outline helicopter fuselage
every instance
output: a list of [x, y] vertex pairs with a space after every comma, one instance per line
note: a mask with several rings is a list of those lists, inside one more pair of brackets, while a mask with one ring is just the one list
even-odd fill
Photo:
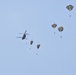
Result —
[[22, 39], [23, 41], [26, 37], [26, 34], [23, 34]]

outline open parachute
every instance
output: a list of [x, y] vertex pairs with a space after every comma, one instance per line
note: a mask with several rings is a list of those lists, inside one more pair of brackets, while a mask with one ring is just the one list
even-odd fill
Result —
[[[66, 8], [67, 9], [70, 11], [72, 11], [74, 7], [74, 6], [70, 4], [71, 5], [67, 5]], [[71, 15], [70, 16], [71, 18]]]
[[[58, 26], [58, 31], [61, 32], [65, 29], [61, 26], [59, 28]], [[61, 38], [63, 37], [61, 36], [60, 36]]]
[[[52, 23], [52, 28], [56, 28], [57, 26], [58, 25], [54, 23], [53, 25]], [[55, 35], [55, 32], [54, 33]]]

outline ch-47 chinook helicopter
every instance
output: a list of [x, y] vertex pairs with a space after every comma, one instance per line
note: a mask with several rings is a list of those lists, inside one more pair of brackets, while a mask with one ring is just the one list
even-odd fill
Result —
[[24, 35], [22, 37], [18, 37], [16, 38], [21, 38], [22, 40], [27, 39], [26, 36], [26, 35], [30, 35], [29, 34], [25, 32], [27, 32], [27, 30], [23, 33], [25, 34], [21, 33], [18, 34], [22, 34]]

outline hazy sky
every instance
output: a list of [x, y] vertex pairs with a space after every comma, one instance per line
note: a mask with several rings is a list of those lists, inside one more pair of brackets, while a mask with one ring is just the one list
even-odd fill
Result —
[[[76, 0], [0, 0], [0, 75], [76, 75], [76, 34], [75, 36], [76, 32]], [[16, 37], [20, 37], [23, 35], [17, 33], [24, 33], [26, 29], [27, 31], [27, 33], [31, 34], [27, 36], [27, 40], [22, 40]], [[74, 8], [72, 11], [68, 11], [66, 8], [67, 4], [71, 4], [75, 7]], [[59, 31], [58, 33], [58, 28], [59, 26], [63, 26], [64, 27], [64, 31], [60, 33]], [[57, 25], [57, 28], [54, 29], [50, 26], [54, 23], [58, 24]], [[38, 49], [37, 50], [36, 46], [39, 42], [41, 45], [42, 46]], [[34, 42], [32, 46], [30, 46], [30, 40], [33, 40]], [[68, 16], [71, 15], [71, 17]], [[56, 32], [56, 34], [53, 33]], [[59, 37], [62, 36], [62, 38]], [[38, 53], [38, 55], [35, 54]]]

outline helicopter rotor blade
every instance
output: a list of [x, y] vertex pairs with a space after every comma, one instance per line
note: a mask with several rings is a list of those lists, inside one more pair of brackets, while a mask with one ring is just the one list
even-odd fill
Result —
[[23, 38], [21, 37], [16, 37], [19, 38]]
[[20, 33], [18, 34], [22, 34], [24, 33]]

